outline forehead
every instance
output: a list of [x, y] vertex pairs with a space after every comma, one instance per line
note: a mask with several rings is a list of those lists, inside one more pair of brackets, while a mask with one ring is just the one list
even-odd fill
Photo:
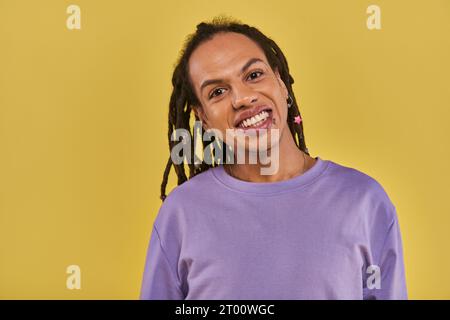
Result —
[[255, 42], [246, 36], [238, 33], [229, 32], [225, 33], [217, 34], [211, 39], [203, 43], [194, 50], [189, 60], [189, 73], [194, 86], [198, 88], [203, 81], [214, 78], [225, 78], [231, 76], [236, 75], [244, 64], [251, 58], [259, 58], [267, 64], [267, 60], [263, 51]]

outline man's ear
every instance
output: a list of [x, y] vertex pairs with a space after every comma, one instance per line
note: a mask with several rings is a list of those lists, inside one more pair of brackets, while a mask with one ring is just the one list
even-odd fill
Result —
[[208, 127], [207, 117], [202, 107], [200, 106], [193, 106], [192, 108], [194, 111], [194, 115], [195, 113], [196, 120], [200, 120], [202, 122], [202, 126], [205, 131], [206, 129], [207, 131]]
[[277, 67], [275, 67], [275, 71], [274, 72], [281, 87], [282, 87], [282, 91], [283, 90], [286, 97], [286, 99], [288, 95], [288, 91], [286, 86], [283, 80], [282, 80]]

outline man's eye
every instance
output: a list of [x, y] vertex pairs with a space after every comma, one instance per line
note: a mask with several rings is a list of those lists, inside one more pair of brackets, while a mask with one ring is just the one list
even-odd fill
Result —
[[[214, 90], [213, 90], [209, 97], [210, 99], [214, 98], [214, 97], [220, 95], [220, 89], [221, 90], [224, 90], [224, 88], [218, 88]], [[248, 77], [252, 77], [251, 76], [256, 74], [260, 74], [259, 76], [253, 77], [251, 78], [253, 79], [258, 78], [264, 73], [261, 71], [254, 71], [250, 73]], [[219, 93], [218, 95], [216, 95], [216, 94], [218, 91]]]
[[[249, 74], [249, 77], [255, 74], [261, 74], [262, 76], [263, 72], [261, 71], [253, 71], [253, 72]], [[258, 75], [257, 77], [253, 77], [253, 79], [260, 77]]]
[[219, 88], [217, 89], [216, 89], [211, 93], [210, 98], [212, 98], [216, 96], [215, 93], [219, 91], [219, 90], [223, 90], [223, 88]]

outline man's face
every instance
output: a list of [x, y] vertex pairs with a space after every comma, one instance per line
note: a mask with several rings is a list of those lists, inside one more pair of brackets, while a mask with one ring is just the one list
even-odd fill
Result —
[[[270, 141], [270, 129], [278, 129], [278, 140], [282, 137], [286, 126], [287, 114], [287, 101], [288, 92], [276, 69], [274, 73], [266, 58], [264, 53], [254, 41], [242, 34], [229, 32], [217, 34], [211, 39], [200, 45], [192, 54], [189, 61], [189, 75], [196, 94], [201, 106], [194, 106], [194, 113], [202, 120], [204, 128], [218, 130], [227, 144], [229, 143], [226, 139], [226, 130], [256, 130], [262, 128], [263, 133], [267, 132], [268, 147], [276, 145], [279, 141]], [[249, 149], [248, 142], [244, 148]]]

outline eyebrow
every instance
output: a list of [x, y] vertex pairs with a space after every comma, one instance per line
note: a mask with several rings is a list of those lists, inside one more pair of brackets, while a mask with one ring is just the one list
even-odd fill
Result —
[[[241, 69], [240, 73], [238, 74], [240, 75], [246, 71], [251, 65], [257, 62], [264, 62], [262, 59], [258, 58], [252, 58], [248, 60]], [[200, 92], [202, 92], [205, 87], [212, 84], [219, 83], [223, 81], [222, 79], [208, 79], [210, 80], [205, 80], [202, 84], [200, 88]]]

